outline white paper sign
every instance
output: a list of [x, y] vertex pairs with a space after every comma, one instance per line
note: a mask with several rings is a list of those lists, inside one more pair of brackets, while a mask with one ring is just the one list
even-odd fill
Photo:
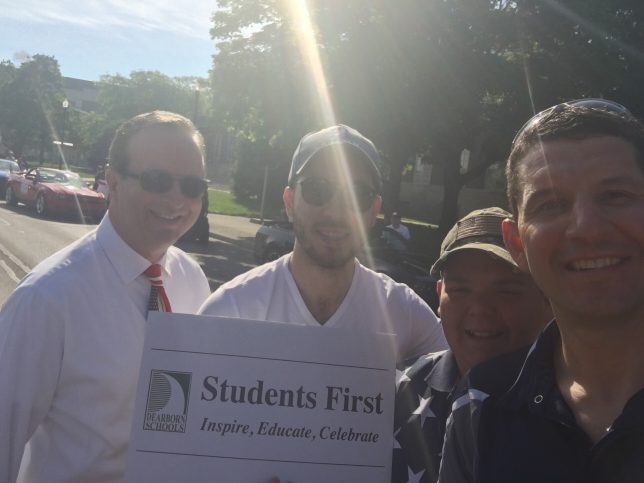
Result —
[[282, 482], [305, 483], [384, 483], [390, 481], [391, 467], [395, 364], [392, 335], [358, 333], [337, 329], [218, 318], [158, 313], [150, 317], [145, 343], [126, 472], [126, 483], [181, 482], [264, 483], [276, 475]]

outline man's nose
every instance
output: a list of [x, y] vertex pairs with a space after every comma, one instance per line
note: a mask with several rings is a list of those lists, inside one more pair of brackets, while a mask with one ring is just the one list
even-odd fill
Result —
[[342, 186], [337, 189], [329, 203], [331, 204], [334, 209], [340, 209], [344, 211], [349, 211], [358, 213], [362, 212], [357, 202], [355, 195], [351, 186]]
[[570, 215], [567, 226], [567, 233], [569, 236], [583, 238], [591, 238], [597, 236], [601, 231], [604, 225], [607, 221], [605, 215], [599, 206], [590, 199], [584, 197], [575, 200], [571, 208]]
[[475, 291], [470, 294], [469, 307], [468, 313], [469, 311], [470, 316], [480, 316], [489, 315], [493, 313], [493, 308], [494, 304], [493, 295], [487, 291], [480, 290], [482, 291]]
[[186, 198], [184, 194], [183, 194], [181, 190], [179, 181], [176, 179], [174, 179], [170, 188], [163, 196], [173, 201], [178, 202], [183, 202]]

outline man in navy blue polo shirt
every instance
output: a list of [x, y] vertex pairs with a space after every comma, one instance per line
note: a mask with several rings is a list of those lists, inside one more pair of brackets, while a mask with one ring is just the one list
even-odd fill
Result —
[[448, 233], [442, 243], [440, 256], [431, 269], [432, 276], [438, 280], [439, 312], [444, 332], [451, 350], [423, 355], [398, 374], [394, 424], [394, 446], [392, 472], [392, 483], [405, 483], [410, 482], [433, 483], [437, 481], [446, 422], [451, 410], [452, 393], [461, 376], [472, 367], [493, 357], [532, 344], [551, 316], [548, 301], [538, 289], [529, 275], [520, 271], [503, 244], [502, 223], [511, 213], [496, 207], [473, 211], [457, 222]]
[[555, 318], [529, 350], [496, 359], [472, 369], [454, 402], [446, 436], [440, 479], [444, 483], [479, 482], [511, 483], [628, 482], [644, 479], [644, 269], [644, 128], [624, 107], [609, 101], [587, 99], [558, 105], [536, 115], [517, 133], [507, 165], [508, 193], [515, 220], [503, 224], [505, 243], [520, 268], [530, 274], [550, 301]]

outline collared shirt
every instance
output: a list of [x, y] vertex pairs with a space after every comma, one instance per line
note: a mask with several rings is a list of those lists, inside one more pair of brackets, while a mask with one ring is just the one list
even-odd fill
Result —
[[[0, 482], [15, 482], [20, 467], [19, 481], [44, 483], [63, 482], [111, 483], [122, 481], [144, 335], [147, 302], [151, 284], [142, 273], [151, 263], [130, 248], [118, 235], [106, 215], [97, 229], [40, 263], [19, 285], [0, 311]], [[194, 313], [209, 293], [208, 282], [198, 264], [179, 249], [170, 246], [161, 263], [164, 269], [166, 291], [176, 312]]]
[[553, 322], [544, 331], [526, 355], [525, 350], [495, 359], [472, 369], [454, 403], [446, 437], [440, 481], [447, 483], [475, 482], [480, 483], [590, 483], [635, 482], [644, 480], [644, 388], [635, 394], [627, 403], [623, 411], [598, 442], [594, 443], [577, 424], [574, 415], [558, 389], [553, 363], [555, 351], [560, 339], [557, 325]]
[[[324, 323], [324, 327], [337, 327], [361, 331], [392, 333], [396, 335], [396, 353], [398, 362], [418, 355], [446, 349], [447, 345], [442, 328], [435, 315], [426, 303], [407, 286], [396, 282], [384, 274], [377, 273], [363, 266], [356, 260], [351, 286], [335, 313]], [[222, 285], [208, 299], [200, 310], [202, 314], [305, 325], [321, 326], [309, 310], [289, 269], [290, 253], [276, 260], [255, 268]]]
[[441, 458], [446, 422], [451, 411], [452, 393], [459, 377], [458, 367], [452, 352], [446, 351], [422, 356], [404, 370], [398, 372], [394, 419], [394, 444], [392, 470], [392, 483], [406, 483], [411, 482], [432, 483], [437, 481]]

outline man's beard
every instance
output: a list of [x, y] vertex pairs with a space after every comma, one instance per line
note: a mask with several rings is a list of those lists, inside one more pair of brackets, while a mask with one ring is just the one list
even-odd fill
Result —
[[298, 223], [297, 217], [294, 217], [293, 224], [294, 233], [297, 241], [298, 249], [300, 249], [318, 266], [325, 269], [334, 269], [341, 268], [353, 261], [359, 250], [355, 246], [351, 245], [345, 250], [334, 250], [322, 247], [318, 248], [308, 237], [306, 231], [303, 227], [304, 223]]

